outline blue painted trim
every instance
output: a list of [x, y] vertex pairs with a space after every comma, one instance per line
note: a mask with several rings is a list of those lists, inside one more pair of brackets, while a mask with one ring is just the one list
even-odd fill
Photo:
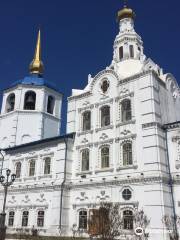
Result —
[[45, 79], [40, 75], [34, 74], [30, 74], [32, 75], [27, 76], [22, 79], [18, 80], [11, 84], [9, 88], [6, 89], [8, 89], [16, 86], [20, 84], [21, 85], [41, 86], [45, 86], [58, 92], [61, 93], [60, 91], [54, 83], [50, 82]]

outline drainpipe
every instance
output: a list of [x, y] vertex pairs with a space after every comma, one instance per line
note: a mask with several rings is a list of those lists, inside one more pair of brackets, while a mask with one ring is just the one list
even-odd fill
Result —
[[167, 157], [168, 167], [169, 181], [168, 183], [170, 187], [170, 190], [172, 199], [173, 215], [174, 222], [173, 226], [175, 231], [175, 240], [178, 239], [178, 230], [176, 218], [176, 213], [175, 206], [174, 195], [173, 184], [173, 180], [171, 172], [170, 162], [169, 155], [168, 143], [167, 132], [167, 128], [165, 127], [163, 128], [165, 131], [166, 146], [167, 152]]
[[63, 181], [61, 185], [61, 189], [60, 204], [60, 211], [59, 226], [59, 230], [61, 234], [62, 226], [62, 209], [63, 205], [62, 207], [63, 203], [63, 194], [66, 180], [66, 176], [67, 160], [67, 148], [68, 148], [67, 144], [67, 140], [64, 136], [65, 150], [65, 155], [64, 170], [64, 177]]
[[4, 156], [6, 156], [2, 154], [2, 149], [0, 149], [0, 153], [2, 157], [2, 165], [0, 171], [0, 175], [2, 175], [2, 173], [4, 162]]

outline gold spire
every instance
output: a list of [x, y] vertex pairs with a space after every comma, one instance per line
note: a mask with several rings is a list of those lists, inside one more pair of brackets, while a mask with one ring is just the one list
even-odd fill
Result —
[[122, 8], [119, 12], [118, 10], [118, 16], [117, 17], [119, 21], [125, 18], [130, 18], [134, 19], [135, 17], [136, 16], [134, 11], [130, 8], [128, 8], [127, 4], [127, 0], [124, 0], [124, 5], [123, 10]]
[[34, 57], [34, 58], [29, 67], [30, 73], [33, 74], [43, 74], [44, 68], [43, 62], [41, 60], [41, 34], [40, 29], [39, 29], [37, 41]]

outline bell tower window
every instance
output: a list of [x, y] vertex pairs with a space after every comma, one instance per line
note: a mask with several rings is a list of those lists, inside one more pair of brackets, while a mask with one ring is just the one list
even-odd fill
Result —
[[130, 58], [134, 58], [134, 46], [132, 45], [129, 46], [130, 54]]
[[124, 55], [123, 52], [123, 47], [122, 45], [119, 49], [119, 59], [122, 60], [124, 56], [122, 55]]
[[6, 110], [6, 112], [10, 112], [14, 110], [15, 102], [15, 95], [16, 94], [12, 93], [7, 97]]
[[35, 110], [36, 100], [36, 93], [32, 91], [28, 91], [28, 93], [27, 91], [25, 95], [24, 106], [24, 110]]
[[55, 101], [54, 97], [50, 96], [48, 96], [47, 110], [47, 111], [49, 114], [53, 114], [54, 110]]

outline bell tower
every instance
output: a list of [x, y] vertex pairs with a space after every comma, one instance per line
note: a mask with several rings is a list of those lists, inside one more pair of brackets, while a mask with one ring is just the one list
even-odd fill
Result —
[[54, 137], [60, 135], [61, 117], [62, 95], [56, 87], [56, 86], [49, 82], [43, 77], [44, 67], [43, 63], [41, 59], [41, 33], [39, 29], [36, 47], [34, 57], [29, 67], [30, 74], [23, 79], [19, 80], [12, 84], [8, 89], [4, 90], [3, 95], [2, 107], [1, 111], [0, 120], [0, 148], [5, 148], [23, 144], [34, 141], [37, 141], [42, 139]]

